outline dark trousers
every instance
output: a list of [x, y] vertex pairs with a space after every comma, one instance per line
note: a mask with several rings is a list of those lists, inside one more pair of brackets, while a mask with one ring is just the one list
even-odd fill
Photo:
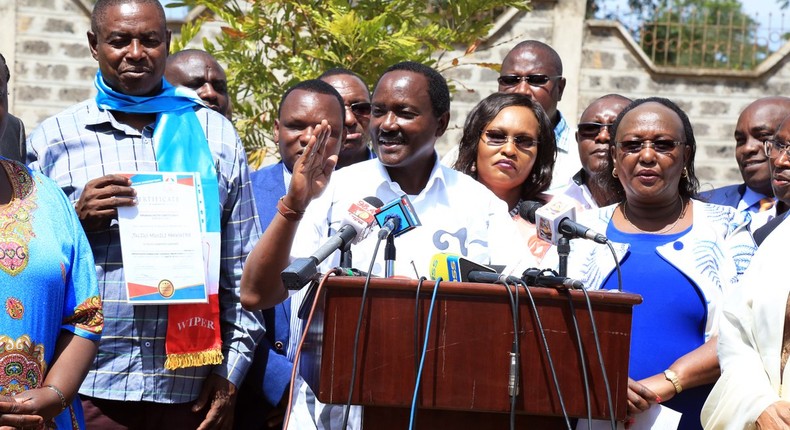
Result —
[[167, 404], [148, 402], [110, 400], [81, 396], [87, 430], [153, 430], [157, 429], [190, 430], [197, 429], [206, 416], [207, 407], [196, 413], [191, 411], [194, 402], [178, 404]]

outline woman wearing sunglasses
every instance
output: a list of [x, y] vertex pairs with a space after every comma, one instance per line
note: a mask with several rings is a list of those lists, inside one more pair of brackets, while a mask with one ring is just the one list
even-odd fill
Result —
[[490, 189], [496, 196], [507, 203], [511, 215], [519, 224], [532, 253], [540, 261], [550, 245], [536, 237], [534, 226], [518, 216], [519, 202], [533, 200], [544, 203], [551, 197], [544, 194], [551, 182], [556, 149], [553, 127], [541, 106], [526, 95], [511, 93], [495, 93], [482, 100], [471, 112], [466, 120], [455, 168], [473, 177]]
[[[577, 221], [596, 231], [605, 232], [614, 247], [622, 269], [622, 290], [642, 295], [644, 302], [633, 310], [628, 396], [627, 401], [630, 420], [639, 419], [639, 414], [658, 403], [682, 413], [679, 429], [700, 429], [700, 411], [709, 391], [719, 375], [716, 347], [717, 328], [723, 302], [748, 265], [755, 248], [747, 227], [748, 216], [728, 207], [710, 204], [697, 200], [698, 181], [694, 174], [695, 138], [687, 116], [674, 102], [656, 97], [633, 101], [615, 119], [612, 129], [614, 141], [610, 151], [610, 187], [619, 195], [619, 203], [581, 213]], [[572, 240], [567, 276], [583, 281], [587, 289], [618, 290], [618, 278], [609, 248], [584, 240]], [[552, 250], [546, 262], [556, 257]]]

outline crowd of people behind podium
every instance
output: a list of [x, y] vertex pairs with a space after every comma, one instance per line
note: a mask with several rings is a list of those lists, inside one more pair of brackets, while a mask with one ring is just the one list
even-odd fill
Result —
[[[97, 0], [92, 13], [87, 46], [99, 67], [94, 81], [97, 95], [43, 121], [26, 137], [23, 122], [7, 112], [10, 69], [0, 55], [0, 286], [3, 304], [0, 391], [0, 427], [100, 429], [334, 429], [362, 427], [362, 407], [322, 404], [293, 365], [305, 322], [299, 316], [306, 289], [290, 295], [279, 275], [292, 259], [309, 255], [340, 228], [351, 204], [367, 195], [388, 202], [407, 194], [422, 225], [397, 239], [398, 257], [393, 274], [414, 279], [414, 268], [426, 268], [436, 252], [456, 254], [482, 264], [558, 268], [559, 254], [518, 211], [525, 202], [573, 201], [578, 222], [606, 235], [621, 267], [623, 289], [643, 296], [633, 315], [625, 428], [635, 425], [647, 410], [662, 405], [683, 413], [678, 429], [790, 429], [790, 400], [783, 379], [790, 350], [790, 290], [780, 273], [790, 227], [785, 221], [790, 205], [790, 98], [774, 94], [746, 105], [734, 126], [735, 156], [743, 183], [701, 191], [695, 163], [697, 144], [689, 116], [673, 101], [658, 96], [631, 100], [628, 94], [607, 94], [590, 102], [574, 127], [557, 107], [567, 86], [559, 54], [547, 44], [532, 39], [518, 43], [503, 57], [496, 92], [486, 95], [465, 119], [461, 141], [441, 159], [435, 147], [449, 125], [451, 97], [445, 78], [429, 66], [409, 61], [393, 64], [373, 83], [340, 65], [283, 90], [272, 132], [280, 161], [251, 172], [234, 124], [225, 71], [208, 52], [189, 49], [171, 55], [164, 11], [157, 0]], [[136, 192], [125, 172], [197, 171], [216, 204], [202, 208], [221, 236], [219, 254], [205, 261], [219, 270], [216, 299], [197, 306], [132, 305], [127, 302], [117, 208], [137, 205]], [[592, 290], [617, 290], [615, 263], [607, 248], [579, 238], [572, 241], [567, 274]], [[386, 264], [372, 237], [353, 245], [353, 267], [373, 267], [373, 275], [382, 276]], [[194, 317], [211, 319], [202, 332], [182, 333], [173, 322]], [[323, 273], [339, 264], [337, 252], [319, 265]]]

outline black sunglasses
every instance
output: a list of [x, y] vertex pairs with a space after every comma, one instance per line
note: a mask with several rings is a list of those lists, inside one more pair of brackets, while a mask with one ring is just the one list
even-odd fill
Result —
[[524, 81], [531, 86], [535, 86], [539, 87], [548, 84], [552, 79], [561, 78], [561, 76], [550, 76], [542, 74], [531, 74], [526, 76], [512, 75], [505, 75], [499, 76], [497, 80], [500, 85], [506, 87], [510, 87], [518, 85], [522, 81]]
[[523, 151], [529, 150], [530, 148], [534, 147], [538, 144], [532, 137], [525, 135], [518, 135], [510, 137], [504, 132], [497, 130], [487, 130], [483, 133], [486, 144], [493, 147], [503, 146], [512, 139], [513, 142], [516, 147]]
[[605, 127], [611, 137], [613, 129], [613, 124], [606, 124], [595, 122], [585, 122], [578, 124], [577, 129], [580, 136], [585, 138], [594, 139]]
[[346, 107], [350, 109], [354, 115], [363, 116], [367, 116], [371, 114], [371, 103], [367, 102], [357, 102], [359, 103], [354, 103]]

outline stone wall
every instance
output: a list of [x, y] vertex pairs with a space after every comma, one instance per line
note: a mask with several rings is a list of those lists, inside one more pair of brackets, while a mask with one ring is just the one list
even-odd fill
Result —
[[[473, 55], [464, 56], [462, 51], [445, 53], [440, 62], [440, 69], [454, 87], [450, 129], [437, 145], [441, 154], [459, 141], [465, 117], [478, 101], [497, 89], [496, 79], [498, 72], [479, 64], [498, 65], [509, 49], [522, 40], [537, 39], [554, 46], [563, 58], [568, 83], [559, 108], [571, 124], [575, 124], [581, 111], [592, 99], [614, 91], [633, 98], [656, 95], [673, 99], [685, 109], [691, 118], [699, 146], [697, 153], [698, 175], [706, 188], [740, 181], [740, 176], [734, 158], [734, 125], [741, 110], [753, 100], [763, 96], [788, 94], [790, 87], [790, 68], [786, 67], [790, 47], [785, 47], [754, 72], [737, 72], [708, 75], [697, 70], [668, 70], [653, 66], [617, 22], [583, 20], [584, 0], [533, 0], [533, 10], [527, 13], [512, 11], [499, 18], [491, 32]], [[0, 39], [0, 51], [7, 57], [12, 71], [10, 111], [20, 116], [30, 131], [43, 119], [94, 94], [92, 82], [96, 67], [87, 45], [86, 32], [89, 28], [90, 0], [0, 0], [0, 25], [15, 29], [14, 35]], [[218, 29], [219, 23], [211, 23], [202, 35], [210, 35]], [[459, 58], [459, 66], [451, 66], [454, 58]], [[200, 40], [195, 40], [193, 44], [200, 48]]]
[[15, 8], [16, 19], [15, 28], [15, 55], [10, 66], [14, 80], [9, 101], [11, 112], [21, 117], [30, 130], [43, 119], [78, 101], [88, 98], [93, 94], [92, 80], [96, 70], [96, 63], [92, 58], [88, 47], [86, 33], [90, 26], [87, 4], [79, 0], [17, 0]]

